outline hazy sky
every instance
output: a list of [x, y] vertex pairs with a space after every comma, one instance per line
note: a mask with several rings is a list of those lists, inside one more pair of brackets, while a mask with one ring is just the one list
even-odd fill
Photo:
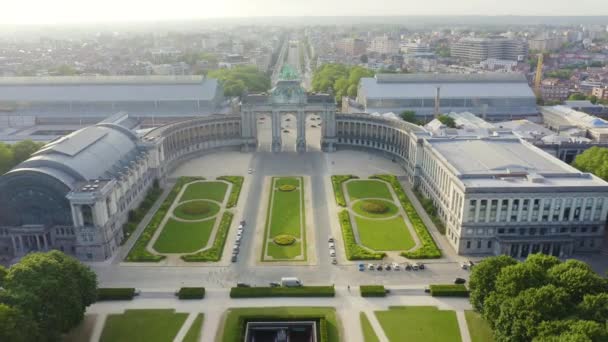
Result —
[[281, 16], [402, 15], [598, 15], [608, 15], [608, 0], [421, 0], [240, 0], [50, 0], [0, 0], [0, 24], [54, 24], [91, 22], [187, 19], [229, 17], [266, 16]]

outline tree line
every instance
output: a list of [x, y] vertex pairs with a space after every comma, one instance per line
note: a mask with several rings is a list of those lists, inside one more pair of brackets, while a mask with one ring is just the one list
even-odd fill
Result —
[[362, 77], [374, 77], [374, 71], [360, 66], [350, 66], [343, 64], [331, 63], [329, 64], [324, 64], [316, 70], [312, 80], [312, 90], [318, 92], [324, 92], [331, 90], [335, 96], [336, 101], [340, 102], [343, 96], [356, 97], [359, 82]]
[[7, 144], [0, 142], [0, 175], [5, 173], [11, 169], [15, 166], [29, 158], [32, 154], [40, 149], [45, 144], [43, 143], [35, 142], [31, 140], [26, 140], [13, 144]]
[[97, 294], [97, 279], [95, 273], [75, 259], [56, 250], [46, 253], [32, 253], [27, 255], [18, 263], [7, 269], [0, 265], [0, 341], [22, 342], [39, 341], [60, 341], [62, 335], [81, 323], [87, 306], [95, 302]]
[[245, 91], [252, 92], [265, 92], [269, 90], [271, 86], [271, 81], [268, 75], [258, 70], [257, 67], [248, 65], [236, 66], [231, 68], [219, 69], [208, 72], [208, 77], [215, 78], [219, 80], [223, 87], [225, 96], [241, 96]]

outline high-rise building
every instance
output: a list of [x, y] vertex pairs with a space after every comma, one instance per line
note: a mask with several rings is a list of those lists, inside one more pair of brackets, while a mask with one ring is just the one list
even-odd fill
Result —
[[487, 38], [464, 38], [457, 42], [452, 44], [451, 51], [452, 56], [468, 62], [480, 62], [488, 59], [509, 60], [517, 61], [523, 59], [527, 53], [527, 44], [523, 41], [517, 39], [513, 39], [500, 37], [491, 37]]
[[563, 39], [560, 37], [541, 36], [528, 40], [529, 48], [536, 51], [551, 51], [559, 49], [563, 43]]

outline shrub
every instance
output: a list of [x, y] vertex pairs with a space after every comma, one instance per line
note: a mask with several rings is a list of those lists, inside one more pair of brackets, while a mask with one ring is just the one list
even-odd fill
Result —
[[386, 291], [384, 286], [382, 285], [361, 285], [360, 288], [360, 292], [362, 297], [385, 297], [386, 295]]
[[469, 297], [469, 291], [464, 284], [442, 284], [440, 285], [429, 285], [431, 295], [439, 297]]
[[426, 212], [433, 222], [442, 235], [445, 235], [446, 229], [444, 224], [441, 220], [437, 215], [437, 210], [432, 200], [426, 197], [421, 193], [415, 189], [414, 193], [423, 207]]
[[225, 211], [223, 215], [217, 232], [216, 237], [211, 248], [202, 251], [194, 254], [184, 255], [181, 256], [181, 259], [187, 262], [207, 262], [218, 261], [221, 259], [226, 241], [227, 237], [232, 221], [234, 215], [230, 212]]
[[348, 260], [379, 260], [383, 259], [386, 254], [383, 252], [374, 252], [358, 244], [357, 243], [353, 232], [349, 214], [347, 210], [342, 210], [339, 214], [340, 223], [345, 247], [346, 256]]
[[146, 250], [146, 247], [152, 238], [155, 232], [159, 227], [169, 208], [185, 184], [198, 180], [205, 180], [201, 177], [180, 177], [177, 181], [169, 194], [154, 215], [138, 239], [129, 252], [125, 260], [129, 262], [157, 262], [164, 259], [167, 256], [153, 254]]
[[211, 209], [208, 203], [209, 202], [200, 201], [197, 201], [193, 202], [189, 202], [179, 206], [181, 211], [186, 214], [189, 215], [193, 216], [198, 215], [202, 215], [208, 213]]
[[361, 208], [365, 211], [371, 213], [379, 214], [386, 213], [389, 209], [385, 202], [377, 200], [364, 200], [362, 204], [361, 203]]
[[331, 177], [332, 185], [334, 192], [336, 200], [336, 202], [339, 206], [346, 207], [346, 202], [342, 189], [342, 183], [350, 179], [355, 179], [359, 177], [352, 175], [334, 175], [332, 176]]
[[128, 221], [122, 226], [123, 230], [123, 239], [121, 240], [121, 244], [124, 244], [126, 241], [135, 230], [145, 215], [150, 209], [163, 192], [163, 189], [159, 188], [157, 182], [155, 187], [154, 184], [147, 192], [145, 197], [142, 201], [139, 206], [136, 210], [130, 210], [128, 213]]
[[402, 252], [401, 255], [407, 258], [414, 259], [422, 259], [441, 258], [441, 252], [438, 248], [428, 229], [416, 211], [413, 205], [405, 193], [396, 176], [392, 175], [375, 175], [369, 178], [371, 178], [383, 180], [391, 184], [400, 201], [400, 202], [415, 230], [421, 242], [422, 246], [415, 250], [410, 252]]
[[205, 296], [205, 288], [203, 287], [182, 287], [176, 294], [179, 299], [203, 299]]
[[135, 288], [97, 288], [97, 301], [121, 300], [132, 300], [135, 295]]
[[231, 288], [230, 297], [233, 298], [246, 298], [269, 297], [335, 297], [335, 290], [333, 286], [305, 286], [303, 287], [235, 287]]
[[223, 180], [232, 183], [232, 189], [228, 200], [226, 206], [227, 208], [231, 208], [237, 205], [241, 190], [244, 179], [244, 177], [240, 176], [222, 176], [215, 178], [218, 180]]
[[297, 188], [293, 185], [286, 184], [284, 185], [279, 186], [279, 190], [283, 192], [290, 192], [295, 190]]
[[274, 243], [278, 245], [285, 246], [291, 245], [295, 243], [296, 242], [296, 238], [294, 236], [286, 234], [281, 234], [283, 235], [277, 235], [273, 240]]

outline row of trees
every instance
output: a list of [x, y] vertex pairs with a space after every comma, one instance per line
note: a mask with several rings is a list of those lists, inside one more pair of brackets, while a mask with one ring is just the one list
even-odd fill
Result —
[[260, 71], [254, 66], [238, 66], [228, 69], [221, 69], [210, 71], [207, 75], [212, 78], [217, 78], [222, 83], [224, 90], [224, 94], [227, 96], [241, 96], [245, 91], [254, 92], [264, 92], [270, 89], [271, 85], [270, 77], [266, 74]]
[[[401, 113], [400, 116], [403, 120], [417, 125], [423, 125], [424, 123], [423, 121], [419, 120], [416, 116], [416, 115], [415, 111], [410, 110], [406, 110]], [[442, 114], [437, 117], [437, 118], [441, 123], [450, 128], [456, 128], [456, 123], [454, 119], [448, 115]]]
[[470, 279], [470, 300], [474, 309], [479, 312], [494, 330], [495, 340], [500, 342], [581, 341], [608, 341], [607, 323], [608, 317], [608, 280], [594, 273], [586, 263], [575, 260], [561, 261], [555, 257], [541, 254], [533, 254], [526, 261], [520, 263], [508, 256], [502, 256], [487, 258], [474, 267]]
[[312, 87], [313, 91], [322, 92], [328, 91], [329, 88], [335, 95], [337, 101], [339, 102], [343, 96], [357, 97], [358, 83], [362, 77], [370, 77], [374, 76], [374, 71], [358, 66], [350, 66], [343, 64], [334, 63], [330, 64], [325, 64], [316, 70], [312, 80]]
[[97, 281], [95, 273], [75, 259], [57, 251], [53, 251], [46, 253], [33, 253], [26, 256], [18, 263], [7, 269], [0, 266], [0, 341], [22, 342], [37, 341], [59, 341], [62, 334], [77, 326], [84, 318], [85, 309], [96, 300], [97, 290]]
[[0, 175], [5, 173], [18, 164], [27, 159], [35, 152], [39, 150], [44, 144], [44, 143], [33, 142], [32, 140], [25, 140], [11, 145], [0, 142]]
[[575, 93], [571, 95], [570, 95], [568, 99], [571, 100], [588, 100], [592, 103], [595, 104], [599, 103], [604, 104], [608, 104], [608, 100], [604, 100], [598, 99], [598, 97], [594, 95], [587, 95], [580, 93]]

